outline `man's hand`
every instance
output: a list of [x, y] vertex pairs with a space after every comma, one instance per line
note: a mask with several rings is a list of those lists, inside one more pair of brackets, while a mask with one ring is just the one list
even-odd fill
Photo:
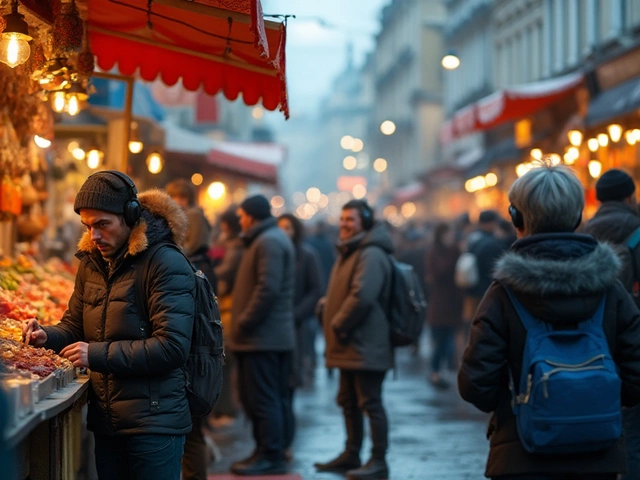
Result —
[[60, 353], [60, 355], [66, 358], [73, 363], [74, 367], [80, 367], [89, 368], [88, 355], [88, 343], [82, 342], [76, 342], [76, 343], [69, 345], [63, 349]]
[[23, 324], [23, 339], [26, 344], [30, 344], [36, 347], [43, 347], [47, 340], [47, 335], [45, 331], [41, 329], [36, 319], [31, 319]]

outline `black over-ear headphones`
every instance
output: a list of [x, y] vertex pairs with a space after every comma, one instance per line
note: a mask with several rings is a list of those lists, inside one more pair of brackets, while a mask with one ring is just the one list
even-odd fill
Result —
[[128, 187], [130, 199], [125, 204], [123, 212], [123, 217], [127, 226], [131, 227], [137, 223], [141, 216], [141, 210], [142, 210], [140, 202], [137, 196], [138, 191], [132, 179], [123, 173], [115, 170], [107, 170], [98, 172], [93, 175], [107, 174], [111, 174], [119, 179]]
[[[509, 213], [512, 223], [516, 229], [520, 230], [524, 230], [524, 220], [522, 215], [520, 211], [512, 204], [510, 204], [508, 209]], [[573, 230], [577, 230], [580, 226], [582, 222], [582, 213], [581, 211], [576, 224]]]
[[361, 201], [360, 213], [362, 221], [362, 226], [364, 230], [369, 230], [373, 227], [374, 221], [374, 214], [372, 209], [366, 201]]

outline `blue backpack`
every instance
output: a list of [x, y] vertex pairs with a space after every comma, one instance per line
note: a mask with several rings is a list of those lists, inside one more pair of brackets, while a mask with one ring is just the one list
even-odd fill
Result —
[[605, 305], [605, 296], [591, 319], [577, 323], [577, 329], [567, 330], [554, 330], [550, 324], [535, 318], [529, 313], [509, 288], [504, 287], [527, 332], [519, 388], [515, 389], [513, 375], [510, 371], [510, 387], [513, 398], [512, 406], [516, 419], [519, 436], [524, 447], [529, 453], [552, 454], [565, 454], [591, 452], [608, 448], [620, 438], [622, 430], [621, 417], [621, 382], [602, 327]]

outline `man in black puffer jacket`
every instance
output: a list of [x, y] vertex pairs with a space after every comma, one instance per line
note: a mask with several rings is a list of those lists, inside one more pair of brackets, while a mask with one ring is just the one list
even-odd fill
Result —
[[179, 252], [170, 247], [160, 248], [153, 257], [145, 274], [148, 287], [149, 319], [143, 317], [137, 307], [135, 295], [135, 275], [145, 262], [145, 251], [154, 244], [170, 242], [181, 245], [187, 229], [187, 218], [178, 205], [164, 192], [154, 190], [138, 195], [132, 180], [121, 172], [107, 171], [90, 175], [77, 195], [74, 207], [87, 229], [79, 244], [77, 256], [80, 260], [75, 286], [68, 308], [59, 325], [40, 328], [35, 320], [30, 321], [24, 332], [26, 340], [35, 345], [53, 349], [73, 362], [74, 366], [90, 369], [88, 428], [94, 432], [97, 473], [101, 480], [147, 478], [179, 479], [185, 436], [191, 429], [191, 418], [185, 389], [186, 379], [182, 368], [188, 358], [193, 324], [195, 279], [189, 263]]

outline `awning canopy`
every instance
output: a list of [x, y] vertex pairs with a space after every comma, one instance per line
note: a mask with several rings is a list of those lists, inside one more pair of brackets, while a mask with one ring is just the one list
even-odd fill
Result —
[[280, 144], [268, 143], [233, 142], [215, 140], [179, 127], [171, 122], [162, 122], [165, 130], [165, 146], [168, 158], [173, 157], [206, 163], [214, 167], [261, 181], [274, 184], [278, 182], [278, 168], [286, 159], [288, 152], [286, 147]]
[[506, 122], [520, 119], [529, 116], [553, 103], [558, 101], [574, 92], [583, 82], [584, 77], [582, 73], [573, 73], [564, 76], [500, 90], [460, 110], [453, 115], [452, 119], [444, 124], [441, 130], [441, 141], [444, 145], [456, 138], [462, 137], [477, 131], [487, 130]]
[[260, 102], [268, 110], [280, 109], [288, 119], [288, 110], [285, 63], [286, 29], [284, 23], [264, 21], [260, 0], [84, 0], [88, 6], [88, 27], [90, 43], [100, 68], [107, 71], [115, 67], [124, 75], [136, 74], [150, 82], [159, 76], [166, 85], [174, 85], [181, 77], [183, 86], [189, 90], [202, 89], [212, 96], [221, 90], [228, 99], [234, 100], [241, 94], [246, 105], [254, 105]]
[[619, 85], [598, 95], [590, 104], [587, 115], [585, 119], [585, 125], [592, 126], [602, 123], [640, 108], [640, 78], [635, 78]]

